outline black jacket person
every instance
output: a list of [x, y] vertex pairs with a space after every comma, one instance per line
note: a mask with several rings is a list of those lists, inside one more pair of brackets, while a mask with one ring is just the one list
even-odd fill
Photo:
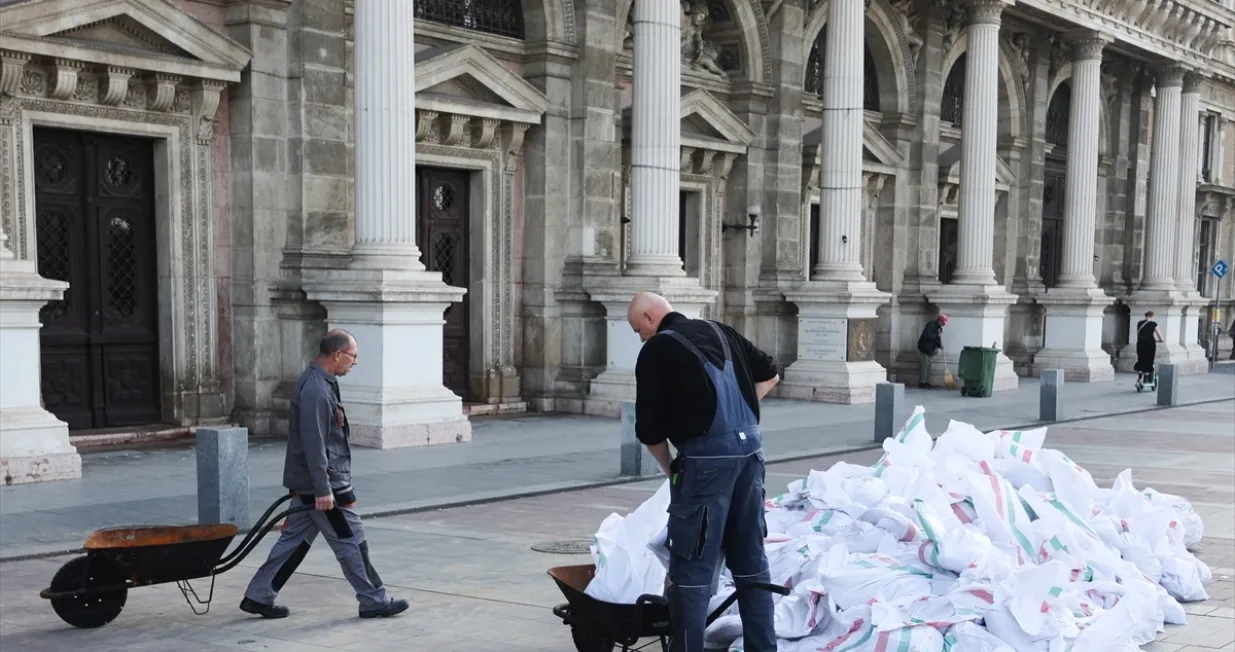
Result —
[[[764, 461], [759, 424], [759, 401], [779, 380], [772, 359], [731, 328], [711, 321], [689, 319], [673, 310], [663, 297], [643, 292], [632, 301], [627, 320], [645, 342], [636, 362], [636, 436], [649, 448], [671, 480], [667, 546], [670, 558], [665, 596], [669, 602], [673, 632], [671, 651], [702, 652], [707, 609], [722, 556], [737, 586], [769, 581], [768, 563], [764, 549]], [[775, 652], [777, 648], [771, 594], [753, 589], [739, 594], [739, 607], [743, 623], [743, 649], [747, 652]], [[667, 442], [672, 442], [677, 457], [670, 460]]]

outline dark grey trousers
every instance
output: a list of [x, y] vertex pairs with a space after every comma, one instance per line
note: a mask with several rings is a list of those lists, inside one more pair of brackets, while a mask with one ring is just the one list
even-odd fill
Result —
[[339, 563], [346, 578], [355, 592], [362, 610], [376, 609], [385, 605], [389, 600], [385, 587], [369, 560], [368, 547], [359, 515], [353, 507], [347, 506], [324, 512], [313, 510], [295, 513], [287, 517], [280, 538], [273, 546], [266, 561], [258, 570], [246, 590], [245, 597], [262, 604], [273, 605], [278, 593], [305, 557], [319, 532], [323, 535]]

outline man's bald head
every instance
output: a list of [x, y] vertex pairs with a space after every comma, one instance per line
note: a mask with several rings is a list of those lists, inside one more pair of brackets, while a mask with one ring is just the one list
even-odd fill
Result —
[[639, 333], [641, 340], [645, 341], [656, 334], [661, 322], [666, 315], [673, 311], [671, 304], [661, 295], [650, 292], [639, 292], [633, 298], [628, 307], [628, 321], [634, 331]]

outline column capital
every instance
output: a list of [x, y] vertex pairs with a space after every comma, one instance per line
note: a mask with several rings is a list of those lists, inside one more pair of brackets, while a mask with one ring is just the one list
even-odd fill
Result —
[[1092, 30], [1078, 30], [1064, 34], [1064, 38], [1072, 47], [1072, 61], [1101, 61], [1104, 48], [1114, 40], [1111, 36]]
[[1185, 67], [1175, 63], [1170, 63], [1157, 68], [1155, 71], [1157, 86], [1161, 87], [1182, 86], [1184, 81], [1184, 77], [1190, 70]]
[[1003, 0], [967, 0], [961, 5], [966, 12], [967, 21], [968, 25], [1000, 25], [1002, 11], [1013, 3]]
[[1204, 80], [1208, 77], [1205, 74], [1194, 71], [1189, 71], [1184, 74], [1182, 85], [1183, 85], [1182, 93], [1191, 93], [1196, 94], [1200, 93]]

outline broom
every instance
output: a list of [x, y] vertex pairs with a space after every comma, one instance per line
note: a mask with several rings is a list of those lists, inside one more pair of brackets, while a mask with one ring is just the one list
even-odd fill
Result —
[[955, 389], [955, 380], [947, 364], [946, 357], [944, 361], [945, 366], [944, 383], [945, 388], [949, 391]]

